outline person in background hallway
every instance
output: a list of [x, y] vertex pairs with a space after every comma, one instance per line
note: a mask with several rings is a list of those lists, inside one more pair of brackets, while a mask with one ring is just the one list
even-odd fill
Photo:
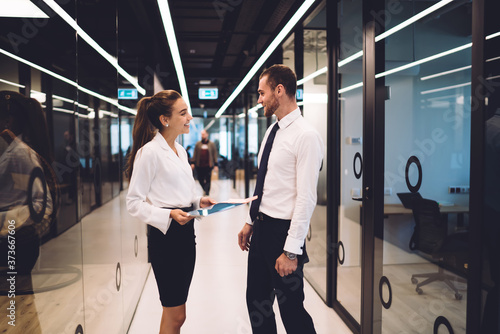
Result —
[[192, 161], [192, 168], [196, 170], [197, 177], [206, 195], [208, 195], [210, 191], [212, 169], [218, 170], [218, 155], [216, 147], [214, 143], [209, 140], [208, 134], [206, 130], [201, 130], [201, 141], [197, 142], [195, 146]]
[[130, 214], [150, 226], [148, 237], [149, 255], [157, 283], [163, 310], [159, 333], [166, 334], [180, 333], [180, 329], [186, 318], [186, 301], [194, 269], [196, 252], [193, 219], [187, 211], [216, 204], [211, 198], [197, 196], [195, 183], [185, 149], [175, 141], [179, 135], [189, 133], [189, 124], [192, 117], [189, 113], [186, 104], [178, 92], [171, 90], [166, 90], [158, 93], [151, 97], [145, 97], [138, 102], [137, 114], [133, 129], [133, 146], [128, 162], [127, 171], [130, 181], [127, 197], [127, 208]]
[[278, 302], [281, 318], [288, 334], [309, 334], [316, 333], [312, 319], [304, 307], [303, 274], [303, 264], [309, 261], [305, 248], [305, 241], [311, 217], [316, 204], [318, 177], [323, 159], [324, 145], [319, 134], [302, 116], [296, 102], [296, 76], [291, 69], [283, 65], [274, 65], [261, 73], [258, 89], [259, 97], [258, 102], [263, 105], [266, 118], [276, 114], [277, 120], [266, 132], [259, 154], [259, 171], [254, 195], [259, 195], [258, 199], [252, 202], [249, 216], [237, 238], [241, 250], [249, 250], [246, 300], [253, 334], [273, 334], [277, 333], [275, 317], [272, 307], [275, 296]]
[[500, 261], [498, 257], [500, 253], [500, 155], [500, 96], [496, 95], [492, 95], [489, 99], [488, 107], [494, 111], [494, 115], [486, 121], [485, 132], [485, 193], [483, 235], [486, 241], [484, 244], [486, 249], [487, 255], [486, 261], [489, 261], [489, 269], [492, 286], [489, 290], [486, 300], [482, 322], [481, 333], [489, 333], [496, 334], [500, 333]]

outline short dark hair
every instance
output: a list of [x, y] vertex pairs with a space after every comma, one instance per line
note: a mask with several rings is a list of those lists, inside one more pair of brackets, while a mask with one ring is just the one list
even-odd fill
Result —
[[284, 87], [287, 95], [291, 97], [295, 97], [296, 93], [297, 85], [297, 79], [295, 74], [288, 66], [280, 64], [276, 64], [263, 71], [259, 78], [260, 79], [267, 75], [267, 82], [270, 87], [274, 90], [278, 84], [282, 84]]

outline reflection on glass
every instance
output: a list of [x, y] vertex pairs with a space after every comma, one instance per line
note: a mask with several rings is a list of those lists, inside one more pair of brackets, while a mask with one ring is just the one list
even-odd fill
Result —
[[[0, 159], [1, 172], [0, 191], [0, 208], [2, 224], [7, 234], [2, 230], [0, 240], [1, 247], [0, 258], [1, 265], [0, 291], [0, 327], [8, 333], [54, 333], [75, 332], [78, 326], [84, 326], [83, 310], [81, 231], [77, 219], [77, 174], [80, 161], [75, 151], [75, 127], [71, 120], [74, 112], [76, 76], [75, 65], [75, 35], [57, 15], [45, 15], [41, 18], [29, 18], [20, 13], [9, 18], [0, 17], [0, 25], [11, 37], [0, 41], [0, 115], [1, 120]], [[74, 10], [74, 2], [69, 1], [63, 5], [65, 11], [71, 15]], [[53, 314], [64, 321], [54, 320]], [[15, 237], [9, 243], [8, 236]]]
[[[79, 38], [80, 44], [76, 44], [75, 31], [55, 13], [48, 11], [44, 18], [20, 17], [0, 17], [0, 27], [12, 37], [0, 40], [0, 88], [2, 92], [0, 137], [0, 202], [1, 236], [0, 328], [8, 333], [76, 333], [82, 327], [87, 332], [104, 332], [111, 327], [121, 331], [129, 325], [149, 268], [146, 253], [146, 231], [121, 218], [119, 193], [122, 156], [130, 146], [130, 131], [133, 119], [128, 118], [118, 135], [118, 147], [114, 130], [118, 124], [117, 77], [116, 69]], [[61, 8], [75, 20], [76, 5], [80, 14], [78, 24], [100, 44], [98, 33], [110, 38], [105, 51], [116, 56], [116, 8], [109, 4], [74, 1], [59, 1]], [[11, 268], [8, 235], [16, 235], [15, 274], [15, 285], [8, 283], [6, 274]], [[110, 216], [95, 218], [97, 205], [114, 198], [112, 205], [104, 210]], [[9, 326], [6, 306], [15, 301], [16, 328]], [[94, 32], [96, 11], [102, 21], [109, 22], [109, 32]], [[131, 115], [135, 102], [118, 106], [127, 115]], [[15, 286], [15, 294], [9, 297], [10, 286]], [[7, 94], [16, 103], [7, 105]], [[116, 282], [123, 283], [117, 292]], [[82, 295], [85, 284], [86, 298]], [[85, 236], [81, 235], [85, 224]]]
[[[1, 321], [10, 320], [8, 325], [20, 328], [27, 332], [41, 333], [40, 326], [33, 294], [34, 289], [31, 274], [38, 259], [41, 240], [49, 233], [57, 214], [58, 193], [57, 185], [51, 165], [53, 159], [49, 144], [47, 127], [41, 106], [38, 101], [12, 91], [0, 91], [0, 128], [4, 130], [0, 135], [0, 182], [1, 186], [0, 207], [0, 220], [1, 224], [0, 235], [0, 289], [2, 296], [2, 310], [7, 310], [7, 314]], [[25, 312], [32, 314], [31, 318], [18, 316], [16, 321], [16, 308], [18, 313]], [[25, 297], [16, 299], [16, 295]]]
[[[58, 227], [57, 221], [63, 219], [62, 210], [65, 204], [61, 202], [60, 171], [56, 170], [44, 113], [39, 102], [12, 91], [1, 91], [0, 96], [0, 124], [3, 130], [1, 134], [1, 153], [0, 157], [2, 193], [0, 206], [2, 226], [0, 241], [1, 276], [0, 287], [2, 310], [10, 309], [2, 321], [8, 319], [11, 323], [6, 323], [2, 328], [15, 328], [24, 333], [38, 333], [62, 330], [64, 324], [60, 323], [48, 325], [47, 318], [38, 315], [41, 309], [50, 309], [56, 306], [54, 301], [71, 291], [73, 296], [78, 300], [81, 285], [76, 284], [81, 278], [81, 269], [73, 264], [78, 264], [80, 252], [79, 239], [73, 240], [72, 247], [78, 247], [67, 253], [65, 260], [53, 253]], [[74, 318], [66, 323], [76, 327], [75, 322], [81, 323], [80, 315], [73, 313]], [[67, 301], [68, 311], [75, 310], [75, 303]], [[77, 254], [76, 258], [72, 257], [72, 253]]]
[[[432, 13], [377, 43], [385, 43], [385, 71], [399, 69], [393, 72], [385, 72], [385, 85], [390, 87], [390, 95], [385, 104], [385, 170], [384, 223], [383, 240], [377, 240], [379, 246], [375, 255], [384, 266], [376, 270], [375, 285], [383, 278], [391, 288], [391, 295], [376, 301], [375, 309], [381, 310], [381, 328], [376, 325], [375, 331], [391, 333], [403, 328], [409, 333], [431, 332], [439, 319], [444, 319], [455, 333], [465, 333], [467, 276], [468, 219], [470, 156], [470, 71], [471, 17], [469, 4], [442, 7], [438, 13]], [[399, 3], [397, 12], [391, 11], [391, 20], [386, 20], [386, 31], [430, 7], [427, 2]], [[422, 198], [403, 204], [397, 193], [419, 192]], [[381, 306], [391, 298], [391, 306]]]

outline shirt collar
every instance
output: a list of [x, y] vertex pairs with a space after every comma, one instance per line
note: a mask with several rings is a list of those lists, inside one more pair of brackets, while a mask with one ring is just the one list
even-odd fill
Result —
[[169, 145], [168, 144], [164, 137], [163, 137], [159, 131], [158, 131], [153, 139], [155, 141], [159, 144], [162, 149], [169, 151], [173, 151]]
[[297, 119], [301, 116], [300, 108], [297, 107], [297, 108], [278, 121], [278, 124], [280, 129], [284, 129], [294, 122]]

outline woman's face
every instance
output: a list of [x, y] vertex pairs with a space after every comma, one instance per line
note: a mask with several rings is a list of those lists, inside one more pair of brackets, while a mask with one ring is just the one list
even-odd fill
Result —
[[171, 117], [167, 117], [169, 129], [175, 131], [176, 135], [184, 134], [188, 134], [190, 129], [190, 122], [193, 118], [189, 112], [187, 105], [182, 98], [179, 98], [174, 104], [172, 109], [172, 113]]

